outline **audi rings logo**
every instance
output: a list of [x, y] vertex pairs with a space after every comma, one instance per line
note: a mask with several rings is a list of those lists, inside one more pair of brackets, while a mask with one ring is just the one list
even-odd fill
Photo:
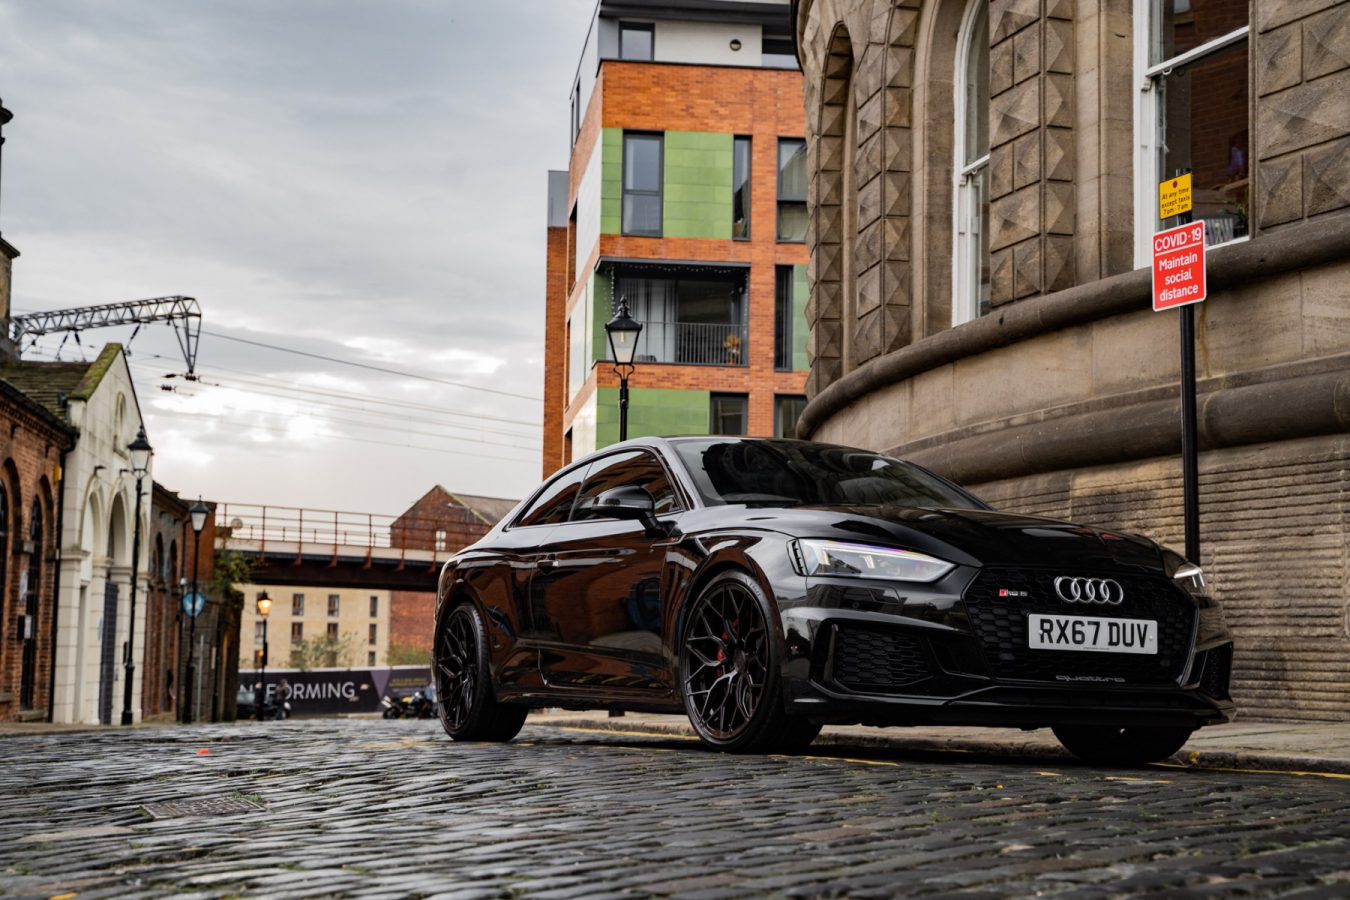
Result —
[[1111, 579], [1059, 576], [1053, 582], [1055, 591], [1062, 600], [1071, 603], [1090, 603], [1119, 605], [1123, 600], [1123, 587], [1116, 581]]

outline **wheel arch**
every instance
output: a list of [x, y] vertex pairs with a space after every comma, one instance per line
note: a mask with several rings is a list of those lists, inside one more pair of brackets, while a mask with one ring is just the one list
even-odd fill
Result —
[[671, 610], [670, 653], [678, 654], [686, 618], [693, 601], [710, 582], [728, 571], [740, 571], [752, 578], [760, 588], [768, 602], [775, 626], [772, 630], [781, 652], [784, 648], [780, 624], [781, 614], [773, 586], [765, 565], [757, 557], [766, 552], [763, 540], [749, 541], [743, 536], [728, 536], [724, 542], [714, 547], [698, 566], [688, 581], [673, 600]]
[[439, 588], [433, 627], [433, 644], [432, 659], [434, 664], [437, 651], [435, 646], [442, 624], [453, 609], [466, 603], [472, 606], [478, 615], [483, 627], [490, 684], [494, 698], [498, 694], [502, 666], [516, 638], [514, 627], [501, 621], [503, 614], [498, 610], [494, 616], [494, 607], [484, 598], [483, 593], [464, 572], [451, 570], [448, 565], [443, 574]]

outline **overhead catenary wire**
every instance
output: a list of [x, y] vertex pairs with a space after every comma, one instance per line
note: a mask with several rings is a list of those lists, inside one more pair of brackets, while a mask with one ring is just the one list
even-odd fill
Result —
[[[431, 452], [455, 456], [466, 456], [500, 461], [538, 464], [538, 457], [513, 457], [492, 453], [476, 453], [467, 450], [425, 446], [421, 445], [378, 440], [337, 433], [325, 435], [325, 437], [339, 441]], [[218, 417], [213, 420], [221, 424], [246, 429], [252, 429], [270, 433], [284, 435], [289, 433], [286, 429], [257, 422]], [[173, 417], [179, 415], [174, 411], [159, 410], [151, 415]]]
[[[277, 390], [287, 390], [302, 394], [309, 394], [361, 402], [378, 403], [383, 406], [395, 406], [427, 412], [513, 425], [521, 425], [525, 428], [540, 429], [540, 421], [526, 418], [513, 418], [466, 410], [453, 409], [449, 407], [375, 396], [368, 394], [356, 394], [349, 391], [328, 390], [295, 382], [282, 382], [226, 366], [198, 366], [198, 371], [225, 372], [244, 382]], [[160, 359], [173, 363], [173, 358], [156, 354], [141, 354], [138, 359]], [[132, 363], [132, 367], [141, 368], [147, 371], [161, 372], [161, 367], [140, 363]]]
[[[364, 429], [392, 432], [417, 436], [503, 447], [528, 452], [538, 448], [434, 431], [425, 431], [409, 428], [399, 428], [377, 423], [364, 423], [313, 412], [304, 412], [302, 416], [315, 420]], [[219, 414], [182, 409], [171, 411], [175, 414], [192, 417], [223, 419]], [[278, 411], [273, 415], [292, 415], [289, 413]]]
[[396, 376], [442, 384], [463, 389], [472, 390], [536, 402], [542, 402], [542, 397], [524, 394], [452, 381], [422, 374], [410, 372], [318, 354], [277, 345], [203, 330], [203, 334], [226, 340], [271, 350]]
[[[538, 452], [539, 448], [537, 442], [533, 446], [496, 441], [460, 434], [393, 426], [386, 423], [356, 421], [307, 410], [303, 415], [314, 420], [360, 429], [403, 434], [515, 450], [527, 453]], [[209, 419], [213, 421], [267, 428], [254, 420], [244, 422], [227, 418], [224, 414], [208, 411], [187, 409], [169, 410], [155, 409], [154, 415], [163, 415], [184, 418]], [[506, 432], [499, 432], [504, 436], [527, 441], [538, 441], [538, 436]], [[442, 423], [457, 428], [467, 427], [456, 423]], [[270, 415], [292, 415], [284, 411], [276, 411]], [[329, 433], [325, 437], [341, 437], [340, 433]], [[362, 415], [362, 411], [348, 410]], [[281, 397], [287, 401], [294, 398]], [[145, 368], [138, 363], [136, 368]], [[388, 446], [403, 446], [395, 443]], [[363, 440], [352, 436], [352, 440]]]
[[[279, 390], [270, 388], [264, 384], [257, 386], [246, 382], [236, 385], [226, 379], [222, 382], [199, 380], [188, 384], [199, 386], [271, 398], [305, 407], [300, 414], [317, 416], [319, 410], [354, 414], [359, 417], [396, 422], [414, 422], [418, 424], [460, 429], [485, 434], [491, 434], [531, 442], [537, 446], [541, 439], [536, 425], [531, 433], [491, 428], [480, 425], [442, 419], [436, 420], [432, 414], [432, 420], [418, 419], [413, 411], [383, 410], [311, 399], [304, 396], [297, 396], [285, 387]], [[185, 396], [195, 397], [199, 396], [194, 392]], [[382, 423], [375, 427], [391, 427]], [[143, 370], [151, 367], [135, 366]], [[471, 415], [456, 413], [452, 415]]]

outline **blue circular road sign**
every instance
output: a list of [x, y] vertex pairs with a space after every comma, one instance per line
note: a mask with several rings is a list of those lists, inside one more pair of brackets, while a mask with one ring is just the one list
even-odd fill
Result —
[[206, 598], [201, 593], [191, 592], [184, 595], [182, 599], [182, 608], [184, 613], [189, 616], [194, 617], [200, 613], [205, 606]]

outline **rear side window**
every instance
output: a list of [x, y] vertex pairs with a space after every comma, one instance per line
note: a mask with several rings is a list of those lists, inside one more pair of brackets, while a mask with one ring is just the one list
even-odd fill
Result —
[[654, 455], [643, 451], [630, 451], [603, 458], [592, 464], [573, 514], [573, 520], [584, 520], [590, 518], [590, 506], [601, 493], [615, 487], [630, 485], [642, 487], [653, 496], [656, 514], [676, 511], [679, 507], [674, 488], [663, 467]]
[[555, 524], [567, 521], [570, 514], [584, 476], [589, 466], [582, 465], [560, 476], [550, 483], [545, 488], [516, 521], [516, 527]]

